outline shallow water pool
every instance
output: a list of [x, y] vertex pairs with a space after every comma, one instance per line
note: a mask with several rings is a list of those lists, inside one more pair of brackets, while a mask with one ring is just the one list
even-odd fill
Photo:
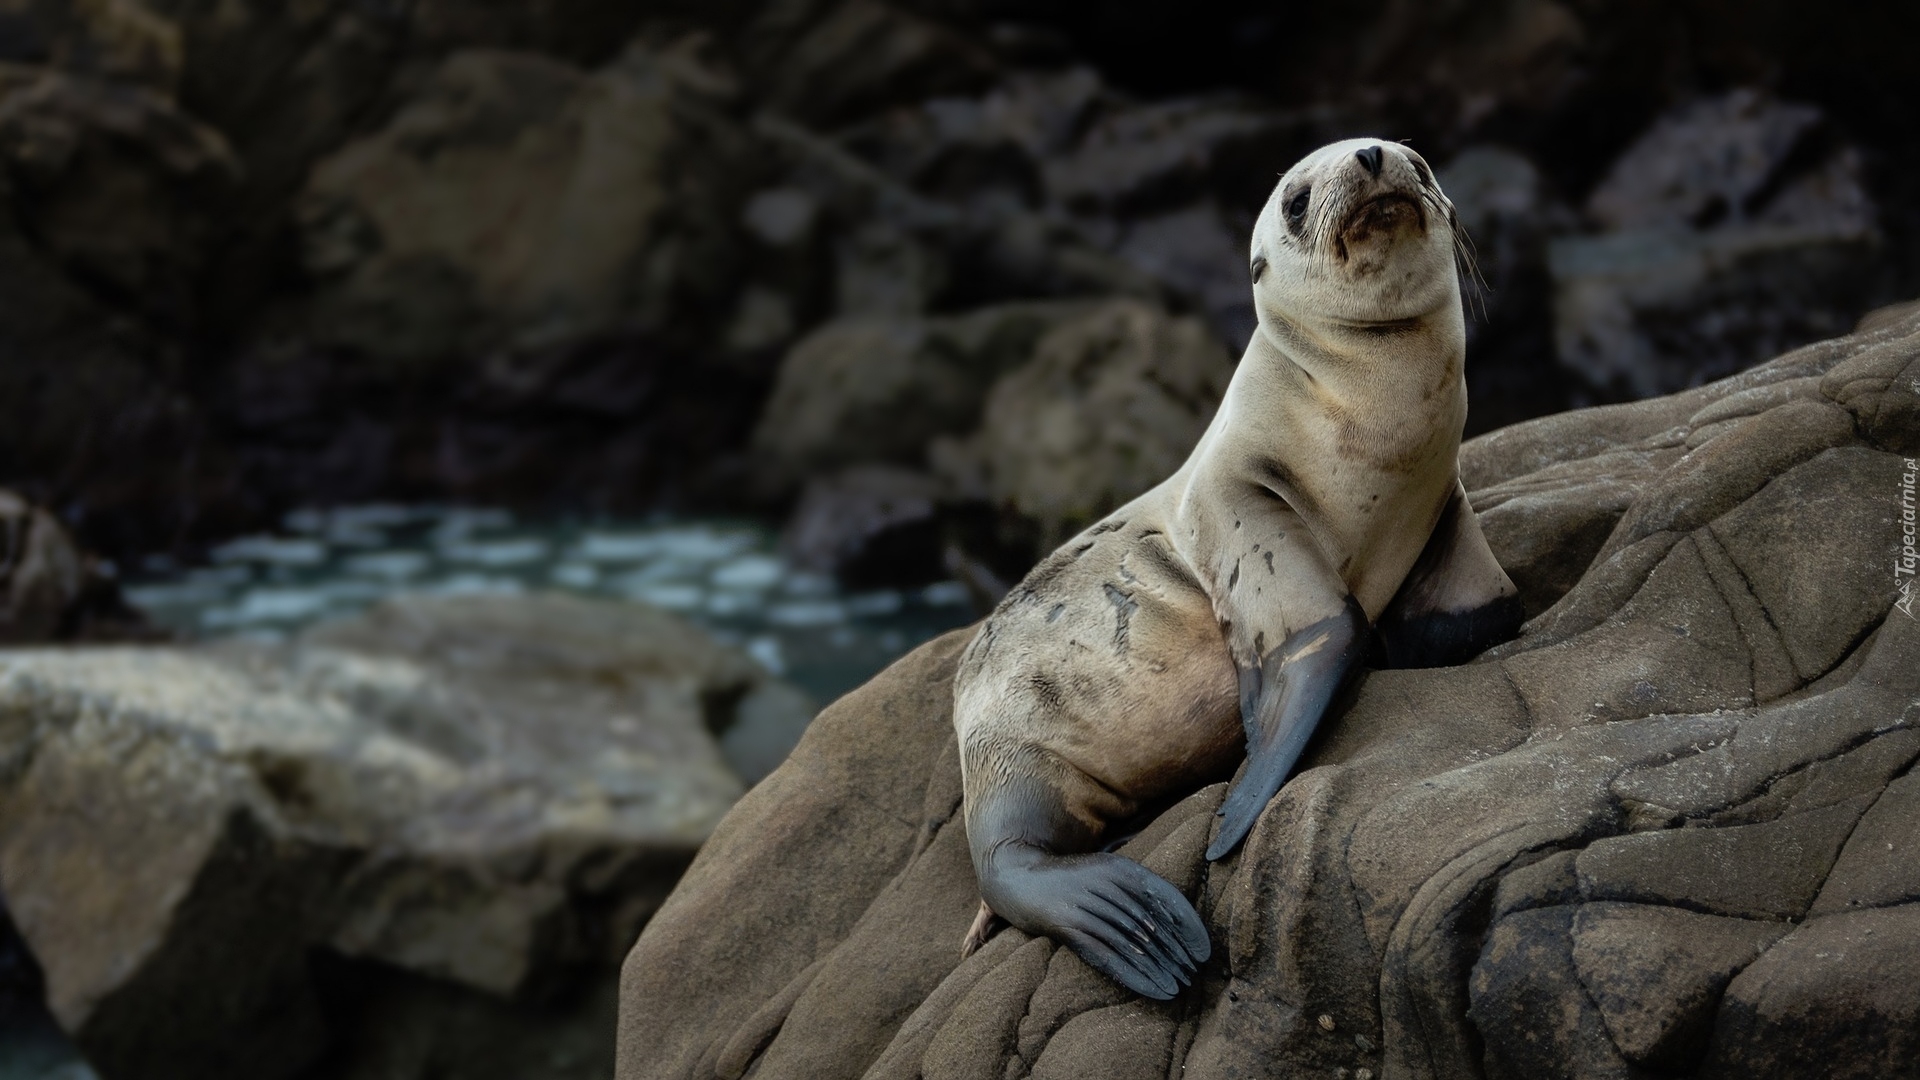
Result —
[[126, 597], [160, 624], [188, 638], [247, 637], [277, 641], [319, 620], [351, 614], [386, 596], [409, 591], [443, 594], [510, 594], [545, 589], [646, 604], [676, 612], [803, 688], [822, 704], [856, 686], [913, 646], [975, 618], [966, 590], [952, 581], [911, 589], [846, 592], [833, 579], [794, 568], [780, 553], [770, 529], [744, 521], [667, 519], [585, 522], [527, 521], [497, 509], [378, 504], [293, 512], [275, 532], [234, 539], [213, 550], [206, 565], [180, 566], [166, 559], [149, 560], [127, 578]]

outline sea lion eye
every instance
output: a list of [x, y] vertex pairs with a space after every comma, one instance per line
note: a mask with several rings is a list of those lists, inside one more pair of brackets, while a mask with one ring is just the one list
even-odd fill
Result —
[[1304, 188], [1288, 203], [1286, 210], [1288, 218], [1292, 221], [1297, 222], [1303, 218], [1309, 204], [1311, 188]]
[[1268, 261], [1265, 256], [1256, 256], [1251, 263], [1251, 275], [1253, 283], [1257, 283], [1264, 271], [1267, 267]]
[[1409, 155], [1408, 159], [1411, 163], [1423, 185], [1432, 186], [1434, 182], [1430, 169], [1424, 161], [1417, 157]]

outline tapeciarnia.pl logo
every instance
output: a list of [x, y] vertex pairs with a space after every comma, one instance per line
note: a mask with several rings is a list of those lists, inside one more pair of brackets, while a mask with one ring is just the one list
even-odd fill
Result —
[[1899, 505], [1900, 515], [1901, 543], [1895, 561], [1895, 583], [1899, 597], [1894, 606], [1910, 618], [1915, 618], [1913, 589], [1917, 563], [1920, 563], [1920, 551], [1916, 551], [1916, 475], [1920, 473], [1920, 463], [1913, 459], [1904, 459], [1904, 470], [1901, 477]]

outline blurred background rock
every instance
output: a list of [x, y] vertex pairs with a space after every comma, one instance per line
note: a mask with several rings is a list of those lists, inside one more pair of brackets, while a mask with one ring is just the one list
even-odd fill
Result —
[[[110, 880], [0, 852], [0, 877], [22, 934], [0, 927], [0, 1026], [42, 996], [107, 1076], [185, 1075], [594, 1076], [607, 1072], [608, 960], [698, 838], [648, 847], [606, 817], [581, 834], [552, 808], [621, 785], [566, 761], [520, 777], [504, 749], [549, 714], [495, 701], [467, 654], [393, 625], [484, 626], [496, 653], [543, 656], [556, 626], [659, 613], [496, 596], [486, 618], [455, 608], [378, 608], [342, 630], [304, 627], [410, 584], [425, 561], [449, 564], [444, 593], [547, 587], [706, 614], [643, 638], [699, 642], [713, 685], [634, 686], [689, 770], [715, 769], [714, 801], [772, 767], [820, 699], [996, 595], [1045, 549], [1165, 474], [1205, 424], [1252, 327], [1245, 238], [1278, 172], [1319, 143], [1363, 132], [1405, 139], [1435, 164], [1477, 246], [1481, 286], [1470, 298], [1470, 434], [1562, 409], [1682, 390], [1851, 327], [1865, 311], [1920, 293], [1920, 82], [1907, 55], [1920, 22], [1913, 5], [1527, 0], [1280, 5], [1234, 0], [1080, 5], [1048, 0], [538, 0], [0, 0], [0, 489], [0, 642], [150, 640], [169, 629], [126, 603], [121, 583], [199, 566], [193, 610], [277, 617], [278, 641], [135, 647], [120, 660], [13, 652], [0, 665], [0, 850], [29, 851], [81, 768], [131, 770], [121, 738], [167, 746], [150, 805], [211, 807], [229, 823], [158, 869], [119, 959], [80, 949], [43, 974], [28, 953], [84, 940], [45, 898]], [[404, 904], [337, 882], [384, 859], [446, 926], [509, 930], [511, 980], [376, 947], [373, 925]], [[245, 905], [233, 853], [273, 866], [274, 895], [307, 898], [263, 949], [262, 982], [193, 991], [200, 938]], [[445, 852], [363, 804], [434, 760], [499, 778], [424, 785], [428, 820], [510, 820], [526, 839]], [[325, 515], [363, 506], [485, 506], [564, 530], [480, 538], [429, 513], [440, 547], [353, 554], [380, 514]], [[862, 663], [811, 679], [792, 657], [852, 610], [893, 620], [857, 642]], [[580, 521], [756, 521], [767, 542], [732, 540], [580, 533]], [[208, 735], [209, 717], [324, 716], [329, 739], [255, 745]], [[592, 649], [541, 670], [558, 715], [599, 714]], [[339, 564], [359, 575], [318, 599], [280, 586]], [[449, 714], [496, 734], [456, 753], [434, 739]], [[262, 1023], [278, 1050], [219, 1045], [222, 1031]], [[105, 866], [118, 862], [109, 813], [92, 839]], [[230, 693], [211, 713], [183, 704], [216, 683]], [[431, 703], [390, 708], [401, 675]], [[345, 776], [319, 795], [287, 778]], [[367, 747], [424, 755], [403, 768]]]
[[[1914, 84], [1901, 48], [1920, 16], [1902, 4], [1591, 3], [1549, 0], [1299, 8], [1217, 0], [1102, 5], [1097, 19], [1066, 3], [985, 0], [782, 0], [778, 3], [406, 0], [281, 4], [187, 0], [0, 0], [0, 483], [59, 514], [87, 548], [113, 558], [192, 550], [305, 505], [388, 499], [468, 500], [540, 513], [718, 510], [783, 517], [809, 485], [882, 464], [922, 476], [940, 524], [922, 532], [1012, 575], [1051, 537], [1147, 480], [1148, 468], [1082, 505], [1037, 513], [1007, 486], [944, 462], [935, 444], [966, 443], [979, 460], [1021, 428], [988, 419], [996, 385], [1034, 383], [1046, 332], [1092, 303], [1127, 299], [1185, 350], [1198, 327], [1231, 359], [1252, 327], [1241, 249], [1275, 173], [1320, 141], [1364, 130], [1407, 140], [1437, 164], [1477, 242], [1487, 289], [1475, 300], [1472, 431], [1568, 407], [1681, 389], [1848, 327], [1865, 310], [1918, 290]], [[1118, 407], [1091, 379], [1059, 385], [1092, 424]], [[1128, 422], [1178, 447], [1189, 422], [1152, 409]], [[826, 550], [852, 553], [883, 528], [857, 512]], [[1115, 355], [1083, 363], [1152, 367]]]

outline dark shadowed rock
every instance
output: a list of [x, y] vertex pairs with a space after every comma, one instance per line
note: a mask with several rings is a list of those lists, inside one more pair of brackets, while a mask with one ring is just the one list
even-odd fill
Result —
[[1757, 91], [1743, 90], [1683, 106], [1666, 115], [1623, 154], [1587, 201], [1587, 216], [1609, 231], [1600, 236], [1560, 238], [1551, 247], [1558, 359], [1595, 385], [1642, 395], [1670, 391], [1730, 372], [1800, 341], [1845, 331], [1855, 321], [1858, 299], [1875, 281], [1873, 247], [1880, 241], [1876, 209], [1866, 192], [1858, 150], [1832, 142], [1815, 107], [1774, 101]]
[[1694, 1065], [1680, 1050], [1703, 1045], [1727, 982], [1792, 929], [1785, 921], [1722, 918], [1659, 905], [1610, 904], [1602, 902], [1578, 906], [1571, 928], [1573, 960], [1586, 993], [1605, 1022], [1610, 1039], [1629, 1062], [1646, 1067], [1684, 1069]]
[[862, 466], [810, 482], [787, 525], [781, 544], [800, 568], [834, 574], [852, 584], [917, 583], [938, 577], [939, 523], [937, 513], [943, 490], [939, 483], [925, 474], [889, 466]]
[[46, 510], [32, 506], [9, 491], [0, 490], [0, 643], [19, 644], [54, 641], [130, 639], [157, 636], [140, 614], [127, 605], [109, 568], [77, 548], [68, 531]]
[[1465, 298], [1470, 398], [1469, 432], [1489, 431], [1528, 417], [1562, 410], [1570, 402], [1564, 369], [1542, 362], [1554, 349], [1548, 248], [1553, 236], [1574, 230], [1578, 216], [1557, 197], [1550, 182], [1532, 158], [1508, 146], [1471, 146], [1444, 163], [1434, 162], [1438, 181], [1455, 206], [1459, 227], [1467, 233], [1470, 262]]
[[136, 0], [73, 3], [68, 0], [0, 0], [0, 15], [8, 24], [4, 40], [7, 62], [51, 64], [71, 74], [140, 86], [170, 97], [177, 90], [183, 64], [183, 39], [178, 25]]
[[722, 76], [703, 67], [690, 45], [660, 50], [640, 43], [591, 74], [540, 54], [479, 50], [456, 53], [439, 66], [382, 131], [343, 147], [316, 165], [299, 207], [303, 262], [321, 289], [307, 319], [308, 335], [385, 359], [401, 372], [495, 350], [552, 346], [626, 330], [695, 329], [689, 310], [713, 305], [728, 292], [734, 223], [752, 170], [750, 144], [719, 105], [729, 90]]
[[736, 722], [780, 730], [790, 712], [753, 663], [662, 612], [556, 597], [391, 600], [362, 617], [317, 628], [292, 645], [8, 652], [0, 656], [0, 879], [13, 920], [44, 973], [49, 1008], [104, 1077], [292, 1076], [323, 1060], [325, 1076], [604, 1076], [609, 968], [742, 787], [712, 736]]
[[[194, 277], [206, 262], [206, 199], [230, 191], [233, 162], [219, 135], [180, 111], [164, 93], [149, 86], [105, 82], [84, 72], [143, 71], [165, 84], [170, 66], [150, 71], [148, 63], [169, 56], [165, 30], [141, 39], [137, 5], [90, 5], [86, 12], [119, 11], [133, 22], [88, 24], [131, 52], [79, 47], [91, 38], [49, 37], [43, 47], [73, 46], [76, 74], [52, 67], [0, 64], [0, 297], [0, 483], [62, 513], [95, 543], [112, 547], [166, 544], [200, 520], [216, 519], [231, 505], [227, 470], [210, 443], [204, 408], [190, 398], [179, 351], [154, 332], [153, 322], [190, 323], [195, 316]], [[48, 4], [35, 10], [48, 18], [69, 6]], [[23, 18], [7, 25], [17, 30], [35, 25]]]
[[1205, 316], [1218, 339], [1235, 354], [1244, 349], [1256, 325], [1245, 255], [1244, 229], [1227, 219], [1218, 205], [1206, 203], [1133, 221], [1124, 228], [1116, 251]]
[[1247, 204], [1250, 184], [1256, 204], [1271, 186], [1271, 177], [1314, 146], [1328, 117], [1316, 112], [1280, 112], [1246, 100], [1226, 98], [1193, 98], [1115, 109], [1094, 124], [1071, 153], [1049, 161], [1044, 174], [1049, 198], [1078, 211], [1153, 211], [1189, 202], [1197, 191], [1213, 191], [1236, 206]]
[[242, 172], [223, 135], [181, 111], [169, 97], [145, 87], [113, 83], [44, 70], [0, 74], [0, 157], [11, 180], [15, 214], [32, 222], [35, 239], [48, 258], [66, 273], [89, 283], [126, 306], [175, 326], [195, 320], [195, 289], [208, 263], [215, 205], [238, 185]]
[[976, 41], [902, 6], [875, 0], [780, 0], [767, 5], [746, 29], [745, 65], [760, 94], [781, 113], [829, 128], [899, 104], [982, 89], [995, 74], [993, 56]]
[[1111, 96], [1096, 72], [1081, 65], [1057, 71], [1010, 72], [981, 97], [940, 97], [914, 108], [891, 110], [845, 133], [842, 144], [902, 183], [927, 195], [984, 206], [995, 203], [1034, 204], [1044, 201], [1043, 162], [1073, 148], [1103, 102]]
[[81, 596], [84, 568], [83, 558], [59, 523], [48, 512], [31, 506], [11, 493], [0, 490], [0, 578], [4, 599], [0, 601], [0, 640], [11, 642], [49, 641], [57, 635], [67, 611]]
[[1893, 607], [1898, 488], [1920, 354], [1920, 322], [1811, 346], [1741, 375], [1666, 399], [1545, 418], [1468, 444], [1461, 464], [1494, 546], [1538, 612], [1516, 640], [1461, 668], [1371, 672], [1232, 859], [1203, 859], [1225, 785], [1206, 787], [1163, 814], [1122, 848], [1193, 897], [1214, 938], [1213, 958], [1187, 993], [1165, 1005], [1132, 999], [1054, 943], [1007, 929], [964, 962], [956, 949], [978, 898], [961, 825], [949, 682], [967, 631], [929, 644], [824, 712], [790, 759], [730, 813], [628, 957], [622, 980], [620, 1077], [1252, 1076], [1277, 1074], [1420, 1077], [1897, 1075], [1910, 1070], [1920, 1006], [1911, 772], [1920, 742], [1920, 624]]

